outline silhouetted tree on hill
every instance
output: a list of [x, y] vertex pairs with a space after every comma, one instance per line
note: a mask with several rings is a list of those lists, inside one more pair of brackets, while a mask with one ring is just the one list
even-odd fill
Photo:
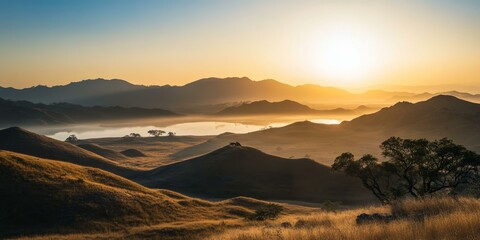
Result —
[[138, 133], [130, 133], [129, 136], [135, 138], [141, 137], [142, 136]]
[[462, 185], [470, 185], [480, 180], [478, 172], [480, 164], [480, 155], [468, 150], [463, 146], [455, 144], [452, 140], [446, 139], [431, 141], [424, 139], [403, 139], [396, 137], [392, 137], [381, 144], [382, 154], [386, 159], [383, 163], [369, 153], [356, 160], [352, 153], [344, 153], [335, 159], [332, 169], [360, 178], [365, 186], [383, 203], [389, 203], [393, 200], [408, 195], [418, 198], [430, 196], [439, 192], [453, 194]]
[[149, 134], [155, 137], [158, 137], [166, 133], [165, 131], [161, 130], [149, 130], [148, 133]]

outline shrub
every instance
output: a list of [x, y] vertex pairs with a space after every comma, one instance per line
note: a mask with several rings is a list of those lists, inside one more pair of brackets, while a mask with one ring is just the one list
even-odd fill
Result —
[[283, 207], [279, 205], [275, 204], [269, 204], [267, 205], [262, 207], [256, 210], [255, 213], [247, 218], [250, 220], [260, 221], [271, 220], [276, 219], [283, 210]]

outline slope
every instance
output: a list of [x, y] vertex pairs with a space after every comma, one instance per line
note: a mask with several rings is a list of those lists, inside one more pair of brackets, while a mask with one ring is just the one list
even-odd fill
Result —
[[318, 202], [329, 200], [334, 201], [341, 201], [345, 203], [359, 203], [374, 200], [356, 179], [332, 172], [330, 168], [308, 159], [288, 159], [270, 155], [250, 147], [228, 145], [203, 156], [157, 168], [143, 175], [143, 179], [137, 181], [149, 187], [164, 188], [195, 196], [211, 198], [226, 198], [240, 195], [263, 199], [292, 200]]
[[62, 161], [68, 162], [84, 166], [99, 168], [116, 174], [122, 176], [129, 176], [138, 173], [138, 170], [120, 166], [114, 162], [89, 151], [68, 143], [56, 140], [30, 132], [21, 128], [15, 127], [0, 130], [0, 150], [6, 150], [38, 157]]
[[148, 225], [178, 221], [195, 221], [221, 219], [238, 218], [252, 213], [255, 208], [243, 207], [227, 202], [214, 203], [190, 198], [174, 192], [163, 190], [152, 190], [102, 170], [61, 162], [38, 158], [21, 154], [0, 150], [0, 238], [18, 236], [24, 236], [51, 233], [66, 233], [116, 231], [140, 225]]

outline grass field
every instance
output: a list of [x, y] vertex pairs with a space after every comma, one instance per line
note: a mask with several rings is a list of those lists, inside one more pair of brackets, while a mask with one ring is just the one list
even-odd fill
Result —
[[[389, 239], [394, 240], [417, 239], [431, 240], [444, 239], [456, 239], [469, 240], [480, 239], [480, 200], [471, 198], [439, 198], [418, 201], [408, 200], [389, 206], [375, 206], [334, 212], [330, 211], [314, 211], [310, 213], [289, 210], [277, 219], [266, 221], [251, 221], [243, 219], [225, 219], [182, 221], [155, 225], [134, 227], [121, 231], [101, 233], [62, 235], [47, 235], [34, 237], [29, 239], [164, 239], [171, 240], [176, 239], [235, 240], [262, 240], [266, 239], [279, 240], [306, 240], [327, 239], [378, 240]], [[401, 217], [397, 220], [387, 223], [373, 223], [357, 225], [354, 219], [361, 213], [394, 213]], [[280, 225], [288, 221], [293, 226], [285, 228]], [[420, 214], [425, 216], [421, 219], [414, 217]]]
[[[390, 207], [383, 206], [335, 212], [325, 212], [306, 215], [288, 215], [271, 222], [266, 222], [242, 228], [228, 230], [222, 233], [212, 235], [206, 239], [212, 240], [216, 239], [235, 240], [249, 240], [272, 239], [292, 240], [335, 239], [365, 239], [369, 240], [392, 239], [398, 240], [411, 239], [480, 239], [480, 201], [476, 199], [466, 198], [455, 199], [451, 198], [443, 198], [439, 199], [428, 199], [420, 201], [408, 200], [395, 204]], [[394, 213], [402, 217], [389, 223], [376, 223], [357, 225], [355, 221], [357, 215], [361, 213]], [[290, 222], [294, 227], [288, 228], [283, 228], [279, 225], [284, 222]], [[424, 218], [420, 219], [413, 217], [423, 213]]]

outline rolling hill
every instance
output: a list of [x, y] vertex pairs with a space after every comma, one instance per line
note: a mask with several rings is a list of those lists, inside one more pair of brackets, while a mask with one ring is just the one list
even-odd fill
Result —
[[[244, 204], [236, 204], [234, 199], [216, 203], [190, 198], [177, 193], [165, 190], [152, 190], [123, 178], [99, 169], [79, 166], [74, 164], [39, 158], [7, 151], [0, 150], [0, 238], [5, 238], [43, 234], [86, 233], [112, 231], [118, 231], [142, 225], [146, 228], [151, 225], [179, 221], [193, 221], [242, 218], [268, 203], [250, 199], [251, 206]], [[178, 232], [172, 234], [177, 235], [182, 234]], [[163, 236], [160, 232], [156, 236]]]
[[170, 111], [161, 109], [126, 108], [122, 107], [102, 107], [98, 106], [92, 107], [85, 107], [78, 105], [64, 103], [48, 104], [50, 105], [40, 104], [36, 104], [25, 101], [13, 101], [5, 100], [0, 98], [0, 126], [21, 125], [40, 125], [63, 124], [82, 123], [86, 122], [112, 120], [131, 119], [137, 119], [151, 117], [175, 117], [179, 115]]
[[116, 164], [115, 162], [105, 158], [92, 152], [68, 143], [56, 140], [30, 132], [21, 128], [15, 127], [0, 130], [0, 150], [5, 150], [20, 153], [37, 157], [62, 161], [84, 166], [98, 168], [114, 173], [121, 176], [129, 176], [138, 173], [138, 170], [125, 167]]
[[94, 153], [108, 159], [113, 160], [122, 160], [126, 158], [127, 157], [123, 154], [107, 148], [105, 148], [97, 144], [87, 143], [83, 143], [85, 144], [79, 144], [75, 146], [77, 146], [84, 149]]
[[160, 167], [142, 175], [143, 179], [137, 181], [146, 186], [157, 188], [164, 188], [199, 197], [212, 198], [228, 198], [240, 195], [269, 200], [287, 200], [316, 202], [329, 201], [340, 201], [344, 203], [362, 203], [374, 201], [371, 194], [362, 186], [358, 180], [344, 175], [332, 172], [330, 168], [309, 159], [288, 159], [270, 155], [250, 147], [228, 145], [205, 155], [188, 160]]
[[[125, 167], [92, 152], [71, 144], [51, 139], [19, 128], [15, 127], [0, 130], [0, 149], [37, 157], [67, 162], [83, 166], [96, 168], [116, 174], [151, 188], [157, 188], [168, 189], [195, 196], [211, 198], [228, 198], [240, 196], [252, 197], [266, 200], [270, 199], [318, 202], [329, 200], [340, 201], [344, 203], [362, 203], [373, 200], [372, 196], [362, 187], [358, 180], [339, 174], [331, 172], [329, 168], [308, 159], [288, 159], [269, 155], [250, 147], [224, 147], [203, 156], [149, 170], [144, 170]], [[338, 194], [346, 191], [348, 195]], [[105, 151], [102, 147], [101, 154]], [[336, 181], [328, 181], [332, 179]]]

